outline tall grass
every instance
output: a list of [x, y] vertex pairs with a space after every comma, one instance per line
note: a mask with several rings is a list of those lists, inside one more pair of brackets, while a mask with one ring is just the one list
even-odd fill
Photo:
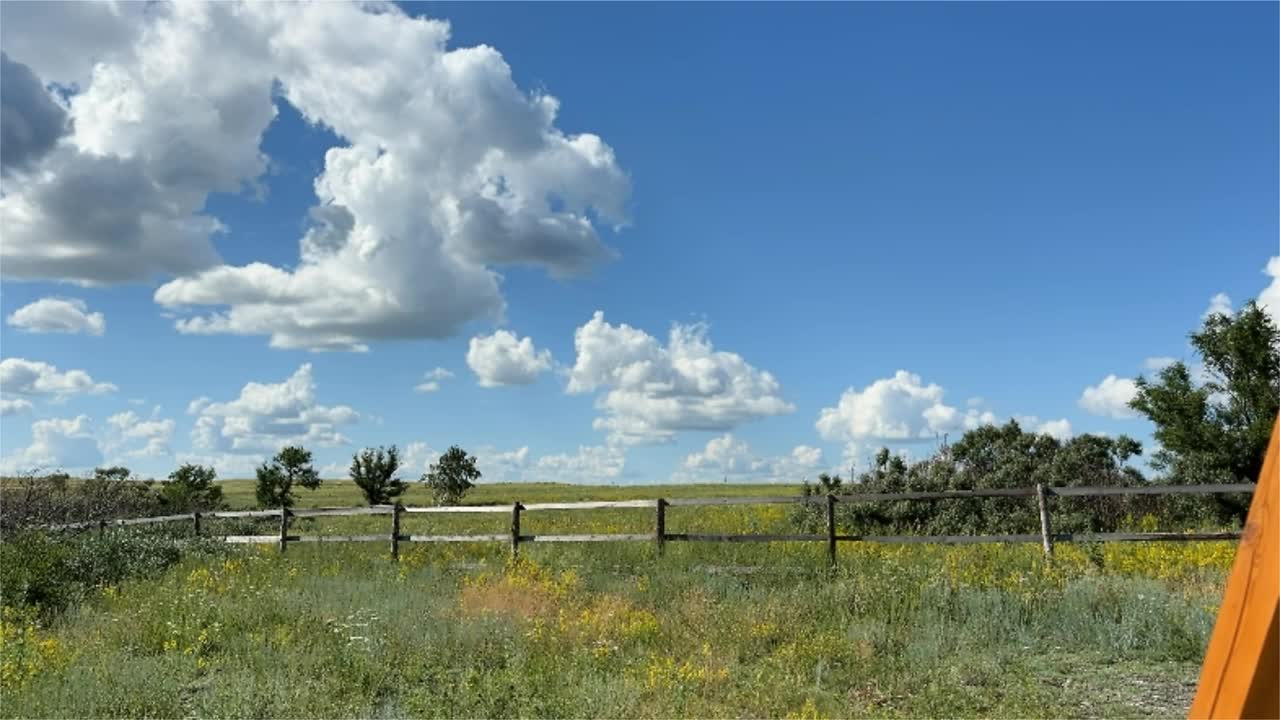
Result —
[[[508, 564], [500, 547], [413, 546], [393, 565], [382, 547], [346, 545], [247, 550], [222, 559], [187, 558], [159, 577], [105, 586], [50, 627], [6, 616], [3, 631], [3, 716], [486, 717], [730, 717], [1167, 715], [1184, 712], [1185, 691], [1209, 633], [1225, 560], [1212, 544], [1181, 545], [1180, 556], [1144, 554], [1141, 546], [1110, 546], [1098, 554], [1065, 547], [1053, 567], [1044, 564], [1035, 547], [846, 547], [834, 575], [815, 546], [746, 548], [675, 548], [659, 560], [647, 546], [523, 547], [521, 562]], [[1125, 675], [1155, 669], [1167, 694], [1140, 698]], [[708, 563], [764, 564], [754, 572], [709, 572]]]

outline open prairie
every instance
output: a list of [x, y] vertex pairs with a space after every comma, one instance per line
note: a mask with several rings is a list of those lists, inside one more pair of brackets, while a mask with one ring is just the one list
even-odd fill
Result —
[[[945, 547], [842, 543], [837, 570], [829, 571], [821, 543], [670, 544], [660, 559], [649, 542], [581, 545], [522, 545], [516, 562], [504, 543], [403, 544], [396, 564], [383, 543], [297, 544], [282, 554], [272, 546], [232, 548], [212, 543], [191, 547], [175, 564], [139, 579], [103, 585], [54, 621], [9, 608], [3, 625], [4, 716], [488, 717], [867, 716], [1168, 717], [1186, 712], [1233, 548], [1232, 542], [1061, 544], [1051, 565], [1034, 544]], [[774, 486], [595, 487], [543, 485], [479, 485], [467, 503], [790, 493], [799, 489]], [[668, 532], [794, 533], [794, 506], [736, 506], [669, 509]], [[652, 508], [526, 513], [524, 532], [651, 532]], [[402, 532], [502, 533], [505, 514], [404, 516]], [[387, 517], [298, 518], [296, 533], [384, 533]], [[356, 505], [350, 484], [326, 482], [318, 493], [301, 493], [301, 505]], [[111, 529], [95, 542], [107, 547], [162, 530]], [[251, 486], [225, 482], [232, 505], [247, 505]]]

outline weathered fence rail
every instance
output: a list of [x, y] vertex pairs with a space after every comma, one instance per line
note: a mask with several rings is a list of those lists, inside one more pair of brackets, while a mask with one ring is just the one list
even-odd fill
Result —
[[[95, 528], [189, 521], [197, 534], [201, 534], [202, 518], [279, 518], [279, 532], [274, 534], [220, 536], [225, 542], [244, 544], [277, 544], [283, 552], [289, 543], [388, 542], [394, 559], [402, 542], [441, 543], [474, 542], [508, 542], [513, 556], [524, 543], [652, 542], [661, 554], [666, 542], [826, 542], [830, 562], [835, 563], [838, 542], [912, 544], [1041, 543], [1047, 556], [1052, 556], [1054, 542], [1080, 542], [1238, 540], [1239, 532], [1141, 532], [1057, 533], [1052, 530], [1049, 497], [1253, 493], [1254, 483], [1237, 484], [1054, 487], [1039, 485], [1033, 487], [926, 492], [860, 493], [719, 498], [686, 498], [609, 501], [557, 502], [501, 505], [328, 507], [291, 510], [221, 511], [113, 520], [98, 520], [49, 526], [50, 531]], [[993, 535], [858, 535], [837, 533], [835, 508], [838, 504], [902, 501], [936, 501], [1000, 497], [1037, 499], [1041, 533]], [[673, 507], [709, 507], [765, 504], [817, 504], [826, 506], [826, 533], [764, 534], [676, 533], [666, 531], [666, 509]], [[524, 534], [519, 527], [524, 512], [606, 509], [649, 508], [656, 510], [653, 533], [611, 534]], [[404, 534], [400, 528], [401, 514], [497, 513], [510, 515], [510, 532], [482, 534]], [[291, 518], [363, 516], [390, 515], [391, 527], [387, 534], [331, 535], [300, 535], [288, 533]]]

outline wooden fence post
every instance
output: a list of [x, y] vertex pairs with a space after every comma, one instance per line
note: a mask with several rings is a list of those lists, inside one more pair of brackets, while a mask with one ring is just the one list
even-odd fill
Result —
[[1053, 554], [1053, 544], [1050, 520], [1045, 490], [1043, 484], [1037, 483], [1035, 487], [1039, 512], [1043, 551], [1047, 560], [1052, 560]]
[[282, 507], [280, 510], [280, 527], [278, 544], [280, 553], [285, 553], [287, 543], [287, 538], [289, 509]]
[[398, 561], [399, 555], [400, 523], [400, 514], [402, 510], [401, 504], [398, 501], [393, 505], [391, 529], [390, 544], [391, 557], [393, 561]]
[[655, 540], [656, 552], [659, 557], [663, 556], [665, 548], [665, 513], [667, 502], [662, 498], [656, 499], [656, 513]]
[[837, 559], [836, 523], [835, 514], [835, 507], [837, 500], [833, 494], [827, 494], [826, 511], [828, 555], [830, 565], [833, 569], [836, 565]]
[[514, 501], [512, 508], [510, 548], [510, 554], [512, 559], [517, 558], [520, 539], [520, 514], [523, 507], [518, 501]]
[[201, 533], [201, 513], [197, 511], [192, 513], [194, 535], [198, 537]]

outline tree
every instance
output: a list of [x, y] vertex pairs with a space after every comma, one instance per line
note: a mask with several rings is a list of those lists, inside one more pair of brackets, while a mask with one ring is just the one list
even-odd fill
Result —
[[126, 481], [131, 479], [131, 471], [129, 468], [120, 466], [94, 468], [92, 480], [100, 482]]
[[1191, 334], [1191, 343], [1203, 364], [1203, 373], [1197, 373], [1179, 361], [1161, 370], [1155, 381], [1137, 377], [1138, 394], [1129, 404], [1157, 426], [1153, 434], [1160, 447], [1153, 456], [1152, 466], [1167, 471], [1167, 480], [1176, 483], [1255, 482], [1259, 475], [1271, 429], [1280, 408], [1280, 332], [1268, 314], [1251, 301], [1234, 316], [1216, 312], [1205, 319], [1200, 330]]
[[80, 497], [85, 509], [79, 512], [84, 516], [93, 519], [102, 519], [149, 515], [158, 512], [160, 502], [149, 481], [142, 481], [132, 474], [129, 468], [121, 466], [95, 468], [91, 476], [85, 479], [80, 487]]
[[368, 448], [354, 455], [350, 469], [350, 477], [361, 490], [370, 505], [388, 504], [404, 493], [407, 488], [406, 483], [393, 477], [401, 464], [397, 447], [393, 445], [389, 449], [377, 448]]
[[161, 490], [161, 497], [170, 510], [185, 511], [200, 511], [216, 509], [222, 505], [223, 489], [215, 484], [216, 474], [214, 468], [191, 464], [184, 464], [170, 474], [168, 482], [164, 484]]
[[260, 506], [288, 508], [294, 504], [293, 492], [295, 484], [314, 491], [322, 483], [312, 464], [312, 454], [301, 447], [288, 446], [284, 448], [273, 458], [257, 469], [257, 479], [256, 496]]
[[[856, 479], [860, 490], [875, 493], [961, 491], [981, 489], [1024, 488], [1039, 482], [1048, 485], [1129, 485], [1144, 482], [1141, 472], [1125, 464], [1142, 449], [1132, 438], [1081, 435], [1064, 442], [1047, 435], [1023, 430], [1015, 420], [1000, 426], [987, 425], [966, 432], [960, 440], [919, 461], [910, 462], [884, 448], [877, 453], [871, 468]], [[943, 535], [1033, 532], [1039, 528], [1036, 504], [1024, 497], [957, 498], [930, 502], [908, 501], [847, 502], [837, 506], [846, 524], [861, 534], [904, 533]], [[1140, 507], [1126, 497], [1099, 498], [1062, 498], [1055, 500], [1054, 522], [1062, 530], [1117, 530]]]
[[475, 467], [475, 457], [469, 455], [462, 449], [457, 446], [451, 446], [429, 469], [421, 478], [431, 489], [434, 502], [438, 505], [448, 505], [457, 504], [466, 492], [474, 486], [474, 481], [480, 479], [482, 473]]

